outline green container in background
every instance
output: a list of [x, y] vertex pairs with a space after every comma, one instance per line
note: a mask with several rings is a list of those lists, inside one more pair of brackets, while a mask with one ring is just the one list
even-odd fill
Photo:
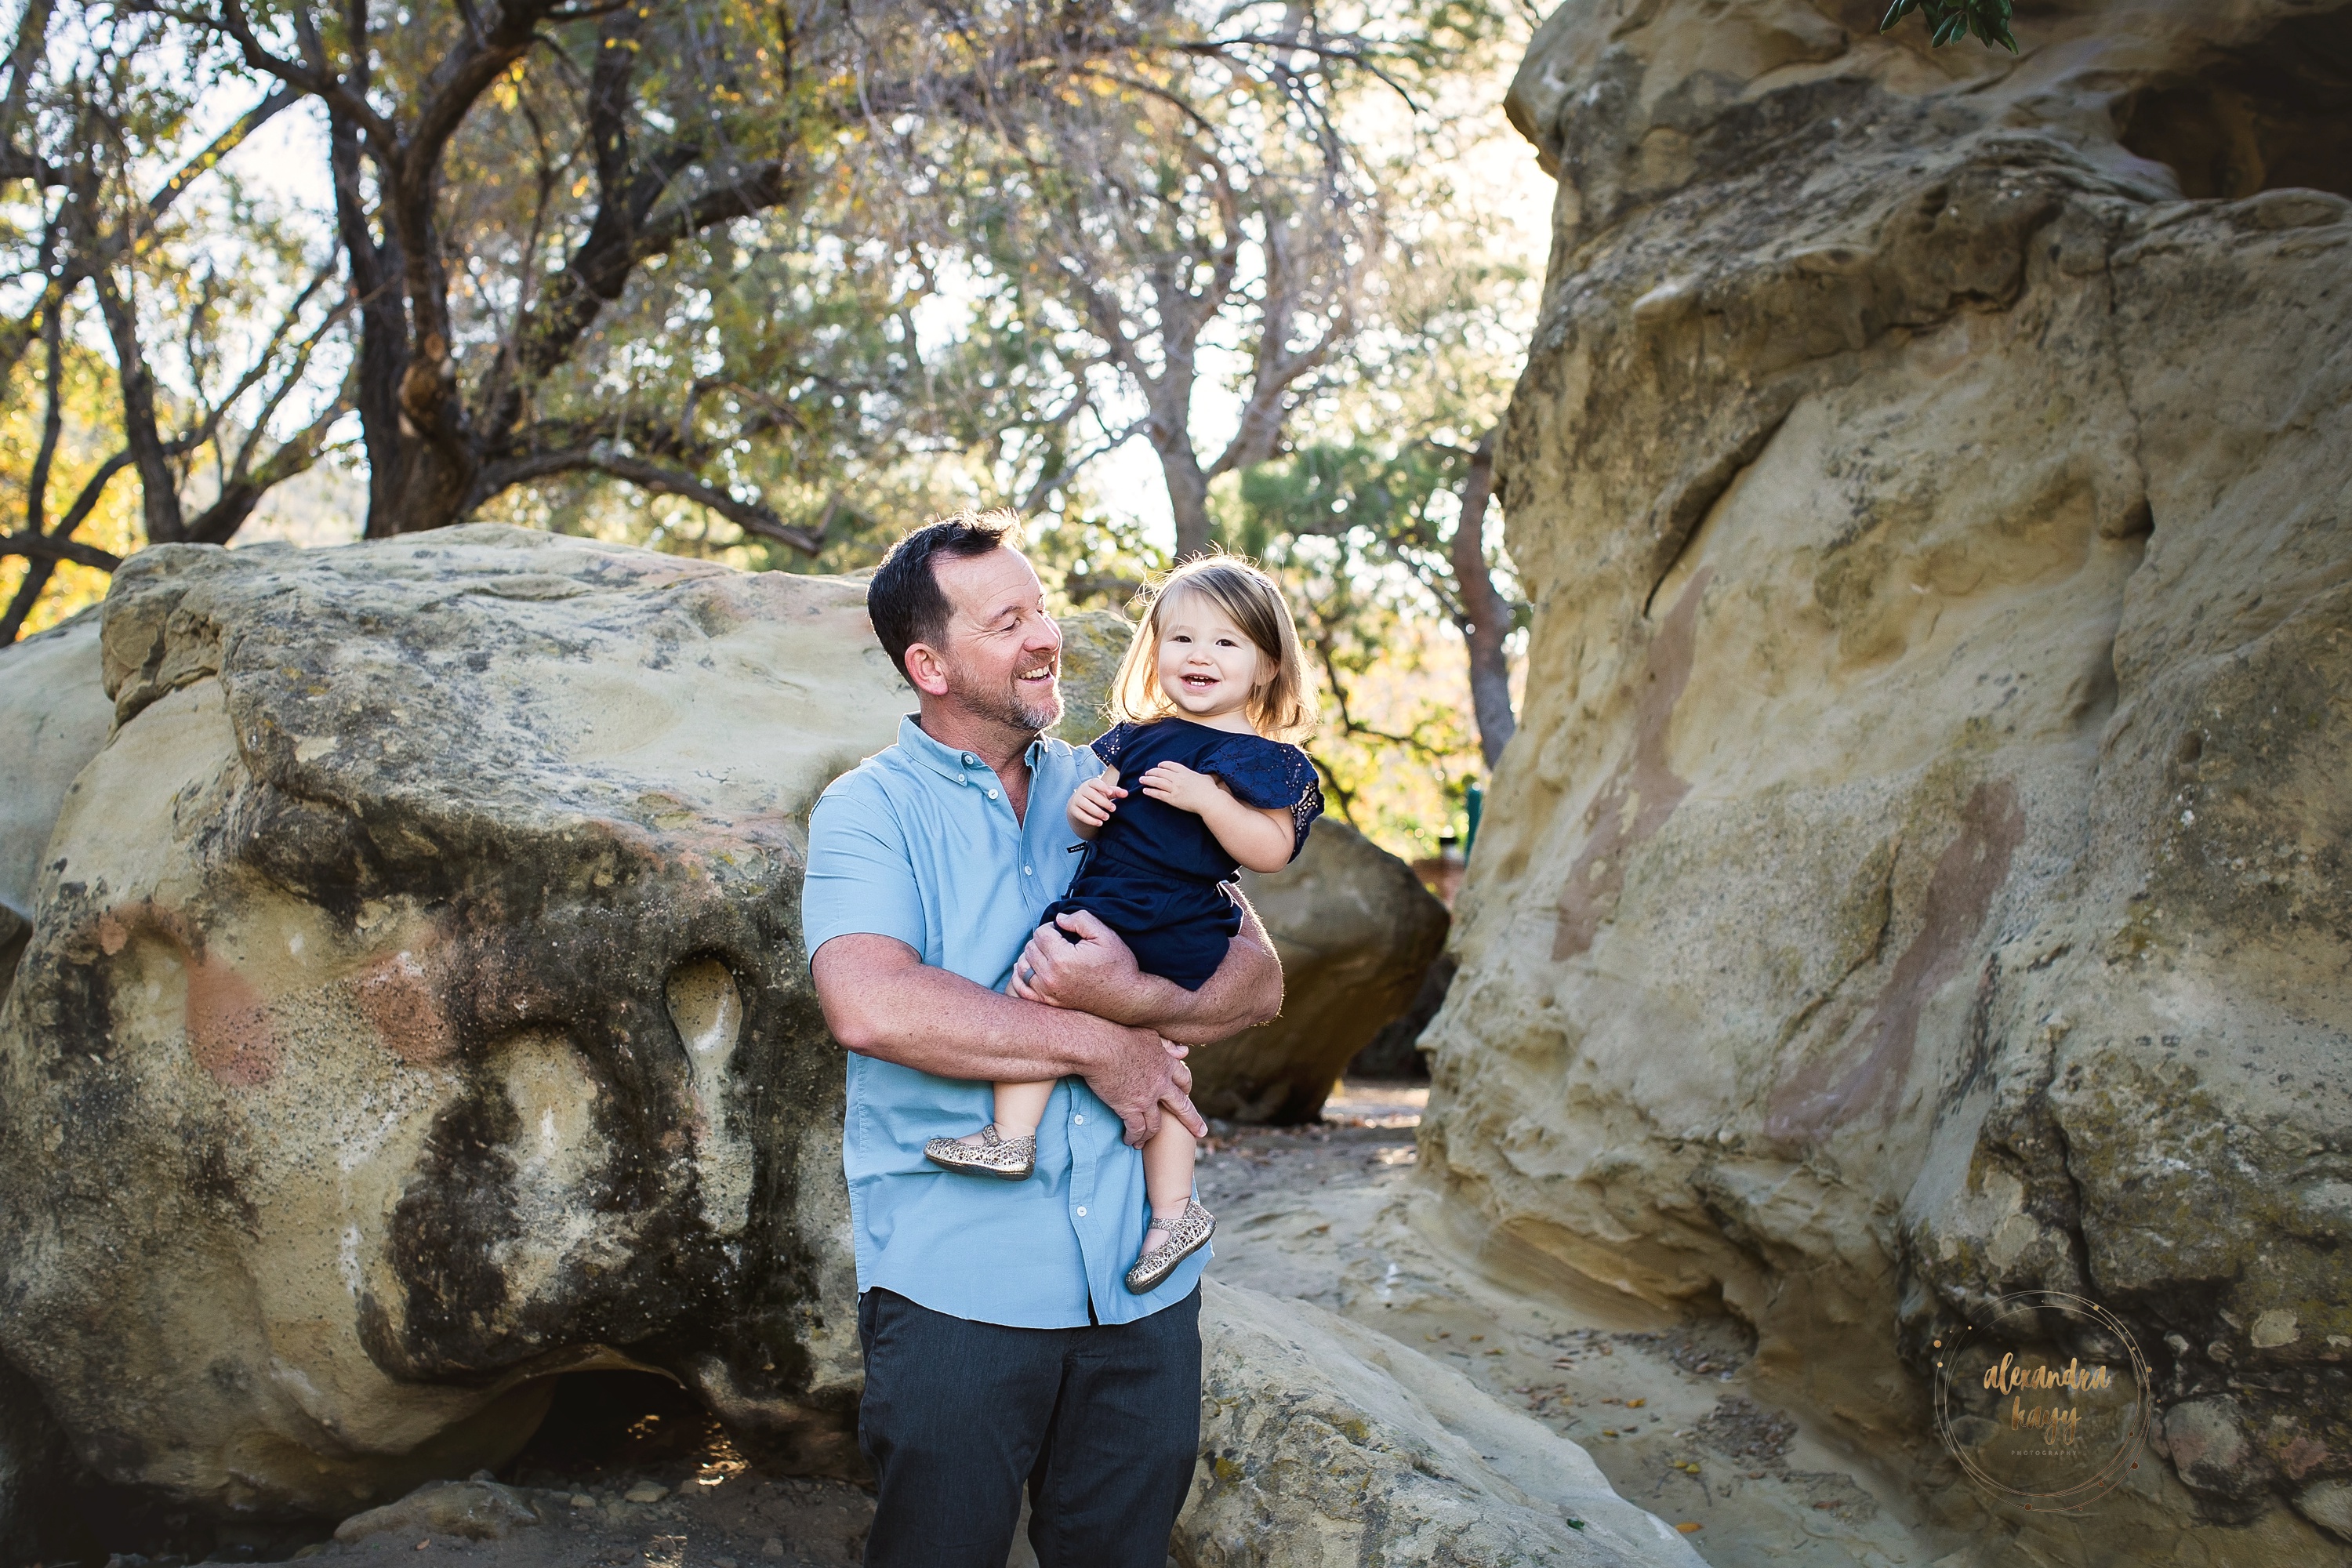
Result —
[[1465, 799], [1466, 820], [1466, 831], [1464, 842], [1463, 851], [1465, 861], [1474, 847], [1482, 812], [1484, 793], [1480, 784], [1474, 780], [1465, 784]]

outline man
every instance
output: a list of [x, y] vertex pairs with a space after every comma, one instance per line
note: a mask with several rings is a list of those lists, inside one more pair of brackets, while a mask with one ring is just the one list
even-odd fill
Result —
[[[1171, 1113], [1202, 1134], [1182, 1052], [1275, 1015], [1282, 984], [1271, 942], [1249, 910], [1221, 969], [1195, 993], [1139, 972], [1124, 943], [1092, 917], [1073, 918], [1076, 943], [1037, 921], [1075, 873], [1065, 804], [1099, 761], [1043, 732], [1060, 720], [1059, 637], [1034, 569], [1007, 541], [1010, 513], [933, 522], [899, 542], [873, 579], [867, 602], [876, 633], [918, 695], [896, 743], [829, 786], [812, 816], [803, 923], [815, 984], [831, 1032], [849, 1051], [845, 1137], [866, 1379], [859, 1432], [879, 1493], [865, 1561], [877, 1568], [1003, 1568], [1026, 1482], [1032, 1500], [1031, 1539], [1043, 1568], [1159, 1568], [1197, 1455], [1200, 1252], [1149, 1294], [1130, 1295], [1121, 1283], [1149, 1215], [1138, 1145]], [[1034, 1174], [1010, 1184], [945, 1172], [924, 1160], [924, 1142], [988, 1121], [992, 1082], [1064, 1079], [1038, 1131]]]

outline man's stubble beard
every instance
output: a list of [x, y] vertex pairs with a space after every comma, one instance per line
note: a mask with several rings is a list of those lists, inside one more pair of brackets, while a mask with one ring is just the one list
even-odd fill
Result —
[[1015, 683], [1009, 677], [1003, 688], [987, 689], [969, 681], [959, 670], [950, 670], [950, 692], [974, 716], [1036, 735], [1058, 724], [1066, 710], [1058, 689], [1058, 672], [1049, 704], [1039, 707], [1024, 706]]

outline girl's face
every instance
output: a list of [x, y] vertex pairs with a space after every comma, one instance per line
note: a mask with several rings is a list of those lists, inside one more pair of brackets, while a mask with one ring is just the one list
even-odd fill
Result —
[[1222, 718], [1243, 710], [1253, 693], [1273, 677], [1273, 665], [1213, 600], [1204, 594], [1180, 591], [1159, 605], [1158, 675], [1161, 688], [1181, 713], [1194, 720]]

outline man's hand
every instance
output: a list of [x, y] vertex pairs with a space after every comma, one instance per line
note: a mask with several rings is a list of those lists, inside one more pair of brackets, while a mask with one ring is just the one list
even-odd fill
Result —
[[1089, 839], [1108, 821], [1119, 800], [1126, 798], [1129, 792], [1118, 787], [1119, 773], [1114, 767], [1106, 769], [1079, 785], [1070, 797], [1066, 815], [1072, 829]]
[[[1135, 1011], [1141, 1000], [1140, 972], [1132, 953], [1121, 938], [1092, 913], [1084, 910], [1057, 915], [1055, 924], [1037, 927], [1016, 962], [1008, 993], [1023, 999], [1091, 1013], [1120, 1022], [1140, 1022]], [[1079, 939], [1075, 942], [1065, 938], [1063, 931]]]
[[1104, 1062], [1084, 1073], [1088, 1086], [1124, 1121], [1126, 1142], [1139, 1147], [1159, 1132], [1164, 1108], [1197, 1137], [1206, 1137], [1208, 1128], [1190, 1099], [1191, 1071], [1182, 1059], [1188, 1050], [1146, 1030], [1121, 1030], [1127, 1039]]

